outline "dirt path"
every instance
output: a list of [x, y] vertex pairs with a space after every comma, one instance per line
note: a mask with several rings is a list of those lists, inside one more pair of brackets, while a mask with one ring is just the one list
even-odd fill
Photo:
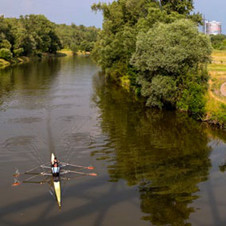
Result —
[[226, 82], [222, 84], [220, 90], [221, 94], [226, 97]]
[[225, 104], [225, 101], [222, 100], [214, 95], [212, 91], [209, 91], [209, 93], [213, 99], [217, 100], [217, 101], [222, 103]]

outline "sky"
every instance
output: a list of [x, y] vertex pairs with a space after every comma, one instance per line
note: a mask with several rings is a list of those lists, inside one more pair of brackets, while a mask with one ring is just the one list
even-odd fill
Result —
[[[112, 0], [0, 0], [0, 6], [1, 4], [0, 13], [7, 17], [19, 17], [20, 15], [33, 14], [43, 14], [50, 20], [54, 22], [59, 24], [64, 23], [69, 24], [74, 23], [78, 25], [82, 24], [86, 26], [92, 26], [101, 27], [102, 21], [102, 17], [101, 13], [95, 13], [91, 11], [91, 5], [96, 2], [112, 2]], [[214, 20], [222, 22], [223, 33], [226, 34], [226, 0], [194, 0], [195, 6], [195, 11], [201, 12], [207, 20]]]
[[206, 19], [210, 21], [215, 20], [219, 22], [222, 22], [222, 31], [225, 35], [226, 33], [226, 0], [194, 0], [195, 6], [195, 11], [198, 12], [202, 13], [205, 17]]

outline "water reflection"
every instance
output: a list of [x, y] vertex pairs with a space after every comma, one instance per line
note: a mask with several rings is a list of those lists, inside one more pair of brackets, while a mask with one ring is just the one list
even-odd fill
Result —
[[192, 202], [199, 197], [195, 193], [199, 191], [198, 183], [207, 180], [209, 169], [211, 165], [209, 157], [210, 151], [208, 134], [201, 124], [181, 113], [169, 112], [154, 110], [144, 111], [143, 103], [138, 103], [131, 97], [127, 94], [113, 86], [109, 86], [101, 75], [94, 76], [93, 84], [95, 92], [93, 98], [93, 100], [99, 109], [99, 122], [103, 132], [109, 137], [105, 146], [101, 150], [91, 153], [98, 159], [107, 161], [109, 174], [113, 183], [123, 178], [129, 186], [136, 185], [140, 194], [141, 209], [144, 214], [143, 220], [149, 221], [155, 225], [164, 225], [168, 224], [177, 225], [188, 225], [187, 221], [191, 213], [196, 210], [192, 207]]
[[0, 77], [0, 85], [1, 95], [10, 91], [17, 88], [18, 89], [38, 89], [45, 86], [45, 84], [49, 83], [49, 79], [53, 79], [56, 74], [57, 71], [59, 71], [61, 65], [59, 59], [55, 58], [50, 58], [50, 59], [43, 61], [34, 61], [31, 63], [23, 64], [25, 65], [20, 65], [15, 67], [11, 67], [4, 69], [1, 70]]

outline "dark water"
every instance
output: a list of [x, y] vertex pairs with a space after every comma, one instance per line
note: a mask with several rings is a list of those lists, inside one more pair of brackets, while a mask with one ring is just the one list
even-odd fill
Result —
[[[96, 65], [89, 59], [84, 57], [51, 59], [41, 62], [35, 62], [0, 71], [0, 167], [1, 173], [0, 192], [0, 225], [108, 225], [222, 225], [226, 225], [226, 173], [221, 165], [226, 161], [226, 132], [209, 128], [205, 125], [195, 121], [181, 113], [153, 110], [145, 111], [143, 105], [118, 88], [107, 84]], [[22, 172], [48, 162], [51, 152], [55, 152], [61, 161], [68, 161], [74, 164], [93, 165], [99, 177], [75, 177], [69, 181], [62, 181], [62, 207], [60, 211], [48, 184], [22, 184], [16, 187], [11, 186], [14, 181], [13, 175], [17, 169]], [[26, 175], [22, 175], [18, 180], [23, 181]]]

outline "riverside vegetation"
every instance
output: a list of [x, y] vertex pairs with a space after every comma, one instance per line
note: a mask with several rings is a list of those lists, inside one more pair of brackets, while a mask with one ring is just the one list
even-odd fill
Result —
[[160, 6], [159, 1], [149, 0], [118, 0], [111, 3], [99, 3], [92, 6], [93, 11], [101, 10], [104, 17], [103, 27], [95, 44], [92, 54], [97, 63], [99, 64], [109, 77], [127, 89], [132, 91], [137, 95], [145, 97], [146, 105], [151, 107], [177, 109], [181, 111], [186, 111], [195, 118], [199, 120], [205, 120], [222, 125], [226, 122], [225, 109], [223, 102], [218, 109], [223, 109], [222, 113], [213, 113], [209, 103], [211, 98], [208, 94], [209, 82], [208, 65], [211, 61], [212, 46], [210, 38], [198, 31], [198, 27], [202, 22], [202, 15], [193, 13], [194, 6], [192, 0], [172, 1], [168, 0], [162, 1]]
[[[64, 24], [58, 25], [51, 22], [44, 15], [32, 15], [22, 16], [18, 19], [0, 17], [0, 66], [6, 66], [13, 63], [24, 61], [29, 57], [55, 54], [62, 49], [75, 53], [83, 51], [92, 53], [92, 57], [108, 76], [127, 90], [145, 98], [146, 106], [150, 107], [175, 109], [187, 112], [196, 119], [208, 121], [223, 126], [226, 122], [225, 99], [219, 91], [222, 87], [222, 82], [225, 78], [219, 70], [223, 65], [222, 60], [209, 66], [210, 74], [208, 72], [208, 65], [211, 61], [212, 47], [223, 50], [226, 44], [224, 35], [208, 37], [198, 31], [198, 25], [202, 23], [202, 16], [198, 13], [192, 13], [194, 8], [193, 0], [172, 1], [167, 0], [159, 2], [154, 0], [118, 0], [111, 3], [103, 3], [93, 4], [92, 9], [96, 11], [102, 11], [104, 19], [102, 30], [93, 27], [77, 26], [73, 24], [69, 26]], [[214, 59], [218, 52], [214, 52]]]
[[209, 87], [208, 91], [206, 95], [207, 100], [206, 107], [206, 120], [212, 120], [210, 121], [216, 124], [225, 125], [226, 123], [226, 93], [225, 89], [226, 85], [226, 51], [224, 50], [214, 50], [212, 56], [212, 62], [213, 63], [208, 66], [209, 74], [210, 74]]
[[75, 53], [80, 50], [81, 51], [91, 51], [96, 40], [99, 29], [92, 27], [86, 27], [82, 25], [76, 26], [75, 24], [69, 25], [62, 24], [58, 25], [50, 21], [43, 15], [28, 15], [24, 16], [20, 16], [20, 19], [14, 18], [4, 18], [4, 16], [0, 16], [0, 66], [6, 66], [13, 63], [17, 63], [29, 59], [26, 57], [31, 57], [38, 56], [40, 57], [44, 54], [56, 54], [58, 50], [62, 49], [62, 48], [71, 50]]

